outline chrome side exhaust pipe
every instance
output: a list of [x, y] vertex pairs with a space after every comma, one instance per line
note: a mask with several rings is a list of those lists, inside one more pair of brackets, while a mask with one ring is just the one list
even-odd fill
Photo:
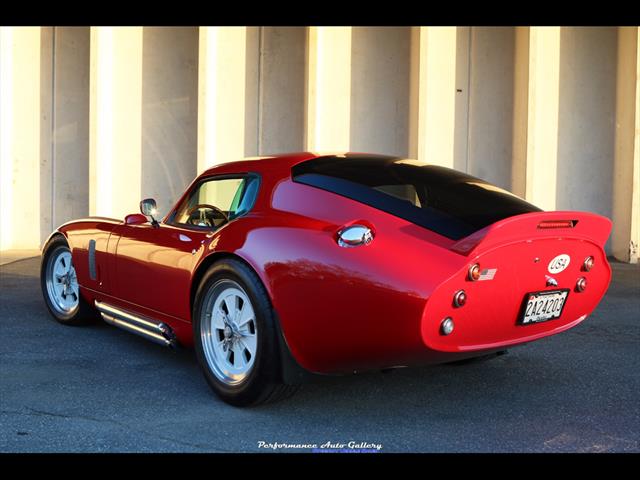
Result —
[[171, 328], [163, 322], [155, 322], [151, 319], [143, 318], [108, 304], [96, 300], [95, 305], [105, 322], [134, 334], [141, 336], [158, 344], [169, 347], [174, 347], [176, 344], [176, 338]]

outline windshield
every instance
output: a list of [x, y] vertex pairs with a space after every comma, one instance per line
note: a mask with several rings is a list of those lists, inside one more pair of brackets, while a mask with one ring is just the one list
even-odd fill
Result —
[[323, 156], [293, 166], [292, 175], [294, 181], [327, 190], [382, 210], [421, 226], [451, 239], [457, 240], [500, 220], [519, 214], [541, 211], [540, 209], [507, 191], [480, 179], [455, 170], [414, 160], [385, 156], [358, 154]]

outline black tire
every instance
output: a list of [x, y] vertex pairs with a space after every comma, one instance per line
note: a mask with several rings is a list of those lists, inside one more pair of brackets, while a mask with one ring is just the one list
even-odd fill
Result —
[[97, 312], [91, 305], [86, 302], [81, 294], [79, 294], [78, 304], [75, 308], [68, 312], [64, 312], [55, 306], [48, 290], [46, 277], [47, 277], [49, 264], [55, 256], [64, 251], [71, 253], [66, 239], [62, 236], [56, 236], [45, 246], [42, 257], [40, 272], [41, 288], [45, 303], [52, 316], [60, 323], [64, 325], [77, 326], [84, 325], [95, 322], [98, 318]]
[[[229, 258], [215, 262], [203, 276], [195, 296], [193, 310], [193, 327], [196, 356], [207, 382], [214, 392], [226, 403], [236, 406], [253, 406], [283, 399], [295, 393], [297, 386], [284, 384], [281, 377], [281, 368], [278, 344], [278, 325], [266, 290], [253, 270], [240, 261]], [[257, 332], [256, 349], [253, 365], [244, 378], [238, 384], [229, 384], [217, 376], [207, 358], [202, 337], [203, 328], [207, 328], [204, 324], [206, 304], [210, 305], [224, 289], [233, 284], [239, 285], [248, 298], [254, 311]]]

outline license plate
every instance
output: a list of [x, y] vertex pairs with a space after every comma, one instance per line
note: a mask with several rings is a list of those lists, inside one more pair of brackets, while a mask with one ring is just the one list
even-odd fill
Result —
[[532, 292], [526, 295], [522, 313], [520, 319], [519, 323], [525, 325], [543, 322], [560, 317], [567, 298], [569, 293], [569, 289]]

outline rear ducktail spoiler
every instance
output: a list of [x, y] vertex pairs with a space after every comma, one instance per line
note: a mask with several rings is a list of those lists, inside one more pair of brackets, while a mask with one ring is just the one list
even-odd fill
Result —
[[517, 241], [530, 240], [545, 238], [578, 238], [592, 242], [603, 248], [610, 234], [612, 223], [608, 218], [588, 212], [570, 211], [555, 211], [551, 212], [535, 212], [518, 215], [504, 219], [488, 226], [458, 241], [450, 247], [452, 251], [467, 256], [474, 256], [498, 246]]

